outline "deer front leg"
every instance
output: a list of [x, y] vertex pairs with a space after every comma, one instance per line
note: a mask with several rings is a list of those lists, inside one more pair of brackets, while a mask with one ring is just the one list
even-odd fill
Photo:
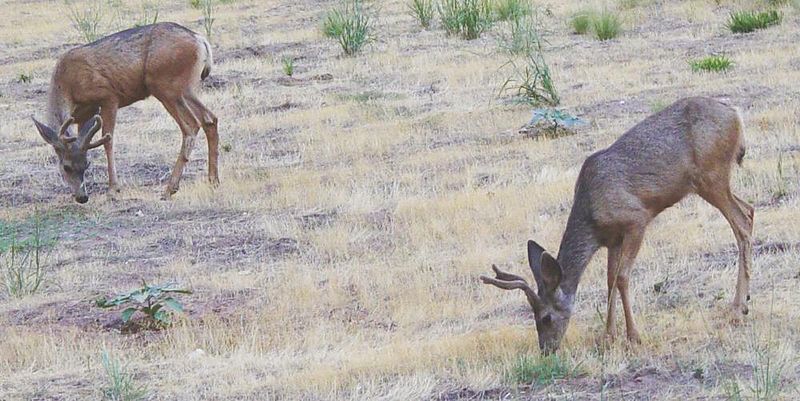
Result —
[[115, 163], [113, 149], [113, 133], [115, 126], [116, 115], [118, 108], [116, 104], [106, 104], [101, 107], [100, 115], [103, 121], [103, 127], [102, 132], [103, 136], [108, 135], [110, 139], [104, 143], [104, 149], [107, 161], [109, 185], [109, 193], [113, 196], [120, 191], [119, 183], [115, 167]]
[[619, 290], [626, 322], [626, 333], [629, 341], [633, 343], [641, 343], [632, 310], [632, 303], [629, 294], [629, 274], [639, 250], [644, 236], [644, 227], [632, 229], [624, 236], [620, 249], [619, 264], [619, 271], [616, 283]]
[[615, 291], [617, 287], [616, 281], [621, 247], [617, 245], [608, 248], [607, 281], [608, 289], [606, 326], [605, 333], [606, 341], [610, 343], [614, 341], [616, 336], [615, 316], [616, 312], [616, 296]]

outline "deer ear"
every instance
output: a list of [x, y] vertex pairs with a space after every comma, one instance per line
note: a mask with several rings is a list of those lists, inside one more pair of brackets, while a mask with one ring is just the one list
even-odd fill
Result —
[[538, 288], [542, 288], [543, 284], [541, 258], [543, 253], [545, 253], [545, 249], [535, 242], [530, 239], [527, 243], [528, 258], [529, 266], [534, 276]]
[[61, 145], [56, 132], [50, 128], [36, 120], [35, 118], [31, 117], [41, 137], [49, 144], [55, 147], [57, 147]]
[[560, 285], [562, 278], [562, 270], [557, 260], [548, 253], [544, 252], [541, 258], [541, 264], [542, 268], [541, 272], [543, 281], [545, 288], [548, 292], [553, 291]]

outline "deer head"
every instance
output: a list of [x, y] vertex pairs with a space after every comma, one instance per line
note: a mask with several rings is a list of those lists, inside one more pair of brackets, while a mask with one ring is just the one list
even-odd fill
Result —
[[59, 172], [72, 191], [75, 200], [79, 203], [86, 203], [88, 199], [84, 184], [84, 174], [90, 164], [87, 159], [87, 151], [102, 145], [111, 139], [109, 134], [96, 141], [92, 142], [92, 138], [102, 127], [102, 120], [98, 114], [83, 124], [77, 136], [70, 136], [69, 127], [75, 122], [74, 118], [70, 118], [62, 124], [58, 132], [33, 118], [36, 128], [43, 139], [54, 148], [59, 161]]
[[509, 290], [518, 289], [523, 290], [534, 313], [540, 350], [545, 353], [553, 352], [558, 349], [567, 327], [572, 311], [572, 299], [564, 294], [560, 286], [563, 276], [561, 267], [556, 259], [546, 252], [543, 248], [533, 241], [528, 241], [528, 261], [535, 280], [538, 292], [533, 289], [523, 277], [503, 271], [493, 265], [492, 268], [495, 274], [494, 278], [483, 275], [479, 277], [484, 284], [490, 284], [502, 289]]

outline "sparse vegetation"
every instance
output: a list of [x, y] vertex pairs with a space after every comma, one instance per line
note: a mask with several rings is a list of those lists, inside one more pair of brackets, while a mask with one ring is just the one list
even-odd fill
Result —
[[605, 10], [595, 15], [592, 21], [592, 26], [595, 37], [599, 40], [604, 41], [616, 38], [619, 34], [621, 30], [621, 24], [617, 15], [615, 13]]
[[428, 29], [434, 17], [434, 12], [435, 10], [433, 0], [410, 0], [408, 7], [412, 15], [416, 18], [419, 23], [423, 28]]
[[727, 57], [723, 55], [713, 55], [715, 56], [710, 56], [690, 62], [691, 67], [694, 72], [699, 72], [703, 71], [708, 72], [723, 72], [729, 70], [733, 65], [732, 61]]
[[529, 16], [514, 20], [509, 25], [509, 29], [507, 34], [502, 34], [500, 44], [501, 48], [514, 55], [524, 55], [537, 51], [540, 42], [539, 35], [534, 18]]
[[345, 0], [340, 6], [328, 12], [323, 22], [323, 31], [324, 35], [337, 40], [344, 51], [345, 55], [351, 56], [357, 53], [367, 44], [374, 40], [373, 32], [372, 19], [365, 7], [362, 0]]
[[49, 253], [56, 243], [56, 237], [44, 227], [46, 223], [41, 214], [36, 212], [30, 220], [19, 223], [7, 223], [0, 220], [0, 267], [5, 288], [8, 295], [19, 298], [37, 293], [44, 282], [46, 276], [49, 272], [46, 260]]
[[97, 306], [103, 308], [112, 308], [129, 305], [121, 313], [121, 318], [124, 324], [129, 322], [135, 313], [138, 311], [146, 315], [149, 320], [149, 324], [153, 327], [163, 327], [171, 324], [171, 319], [169, 310], [176, 312], [183, 312], [183, 305], [174, 297], [178, 294], [191, 294], [191, 291], [178, 287], [175, 283], [170, 283], [162, 285], [149, 285], [144, 281], [141, 288], [127, 293], [121, 294], [111, 299], [101, 298], [96, 301]]
[[139, 401], [148, 398], [148, 391], [147, 387], [137, 384], [133, 375], [129, 370], [128, 366], [121, 363], [119, 359], [112, 355], [108, 351], [104, 351], [101, 355], [101, 361], [106, 375], [107, 385], [102, 389], [103, 399], [107, 401]]
[[496, 19], [500, 21], [517, 21], [532, 14], [532, 6], [529, 0], [495, 0], [494, 5], [494, 11]]
[[200, 5], [203, 13], [202, 24], [206, 37], [209, 41], [213, 37], [213, 25], [215, 21], [213, 0], [200, 0], [201, 4]]
[[101, 0], [96, 0], [86, 4], [82, 7], [75, 3], [68, 1], [66, 3], [68, 15], [73, 27], [87, 43], [92, 42], [100, 38], [105, 33], [103, 25], [107, 14], [104, 4]]
[[141, 9], [137, 16], [136, 20], [134, 23], [134, 27], [138, 27], [157, 23], [158, 22], [160, 10], [161, 6], [160, 1], [144, 1], [141, 5]]
[[533, 129], [541, 128], [543, 136], [550, 138], [554, 138], [562, 136], [574, 134], [576, 127], [584, 124], [584, 121], [573, 115], [565, 111], [551, 108], [539, 108], [534, 109], [532, 117], [527, 126]]
[[776, 10], [770, 10], [761, 12], [749, 11], [742, 11], [732, 12], [726, 25], [729, 30], [734, 33], [748, 33], [757, 30], [767, 28], [771, 26], [780, 24], [782, 17], [781, 13]]
[[492, 10], [491, 3], [487, 0], [440, 0], [438, 7], [442, 25], [448, 34], [453, 35], [459, 35], [467, 40], [471, 40], [479, 38], [481, 34], [492, 26]]

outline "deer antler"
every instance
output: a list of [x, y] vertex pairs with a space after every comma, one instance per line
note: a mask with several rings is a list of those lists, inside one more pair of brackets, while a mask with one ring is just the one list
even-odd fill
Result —
[[101, 117], [96, 114], [90, 122], [93, 122], [91, 126], [87, 128], [88, 123], [83, 127], [83, 131], [81, 132], [82, 142], [82, 149], [87, 150], [92, 149], [102, 145], [111, 140], [111, 134], [106, 134], [98, 140], [94, 142], [91, 141], [95, 135], [102, 127], [103, 122]]
[[74, 117], [70, 117], [61, 125], [59, 133], [59, 140], [66, 144], [71, 143], [77, 140], [79, 138], [69, 136], [67, 131], [70, 125], [74, 124]]
[[520, 289], [524, 291], [529, 303], [532, 307], [536, 307], [540, 303], [540, 299], [537, 293], [529, 285], [523, 277], [500, 270], [496, 265], [492, 265], [492, 268], [495, 274], [495, 278], [489, 277], [485, 275], [480, 275], [480, 280], [485, 284], [490, 284], [502, 289], [509, 290]]

